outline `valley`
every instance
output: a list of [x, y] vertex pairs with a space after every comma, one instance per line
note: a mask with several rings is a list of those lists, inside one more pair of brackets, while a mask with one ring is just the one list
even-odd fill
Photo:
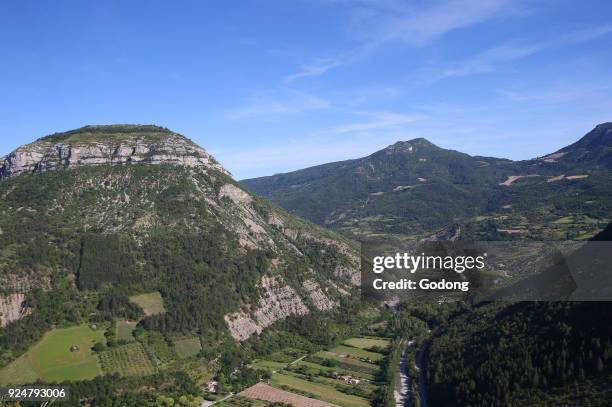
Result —
[[[612, 125], [603, 123], [572, 145], [544, 157], [521, 162], [469, 155], [436, 147], [424, 139], [399, 142], [368, 157], [237, 183], [210, 154], [183, 136], [161, 127], [124, 125], [91, 126], [42, 138], [11, 153], [0, 167], [0, 301], [3, 326], [0, 330], [0, 384], [65, 383], [71, 386], [71, 405], [113, 402], [129, 405], [174, 405], [263, 406], [285, 403], [307, 406], [416, 406], [509, 405], [525, 403], [591, 403], [598, 406], [607, 397], [610, 354], [609, 307], [584, 303], [401, 303], [386, 308], [360, 297], [359, 242], [516, 241], [610, 240], [605, 230], [612, 218], [610, 160]], [[514, 284], [528, 279], [532, 260], [527, 249], [525, 270], [512, 274], [513, 256], [502, 259], [510, 271], [503, 277]]]

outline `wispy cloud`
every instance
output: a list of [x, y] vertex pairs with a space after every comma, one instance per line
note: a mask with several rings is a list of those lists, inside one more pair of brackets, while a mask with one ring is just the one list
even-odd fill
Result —
[[285, 82], [291, 82], [303, 78], [320, 76], [336, 68], [350, 64], [385, 44], [395, 41], [418, 47], [427, 45], [452, 31], [470, 26], [508, 13], [517, 9], [509, 0], [449, 0], [430, 2], [424, 2], [425, 6], [418, 6], [413, 3], [395, 0], [349, 0], [340, 2], [351, 8], [352, 20], [350, 31], [355, 40], [360, 44], [350, 51], [333, 57], [318, 59], [302, 65], [298, 71], [285, 77]]
[[422, 115], [411, 115], [388, 112], [365, 112], [360, 115], [370, 116], [369, 120], [355, 122], [342, 125], [326, 130], [319, 131], [318, 134], [327, 134], [331, 133], [335, 134], [356, 133], [360, 133], [402, 128], [406, 124], [412, 123], [422, 118]]
[[441, 78], [466, 76], [481, 73], [494, 71], [499, 64], [524, 58], [534, 54], [545, 48], [548, 45], [544, 43], [535, 43], [531, 44], [514, 42], [505, 44], [492, 48], [480, 53], [473, 57], [460, 62], [444, 70], [440, 75]]
[[225, 120], [235, 120], [261, 118], [278, 116], [299, 114], [308, 111], [326, 109], [331, 106], [330, 102], [320, 97], [308, 93], [302, 92], [292, 89], [283, 89], [273, 94], [265, 94], [254, 97], [244, 106], [225, 112], [221, 117]]
[[530, 42], [526, 41], [512, 41], [486, 50], [472, 57], [454, 64], [435, 75], [439, 79], [455, 77], [467, 76], [480, 73], [492, 72], [506, 63], [522, 59], [552, 48], [581, 43], [590, 41], [606, 35], [612, 33], [612, 25], [588, 28], [567, 33], [556, 38], [547, 40]]
[[516, 2], [512, 2], [508, 0], [449, 0], [422, 2], [420, 7], [414, 2], [399, 1], [395, 0], [381, 1], [354, 1], [355, 7], [354, 21], [352, 30], [355, 35], [364, 39], [369, 46], [375, 46], [394, 41], [399, 41], [416, 46], [422, 46], [430, 44], [450, 32], [492, 19], [504, 15], [517, 12]]
[[283, 81], [286, 83], [290, 83], [301, 78], [320, 76], [333, 69], [347, 63], [353, 59], [346, 56], [340, 56], [335, 58], [318, 60], [307, 64], [302, 65], [298, 71], [285, 77]]

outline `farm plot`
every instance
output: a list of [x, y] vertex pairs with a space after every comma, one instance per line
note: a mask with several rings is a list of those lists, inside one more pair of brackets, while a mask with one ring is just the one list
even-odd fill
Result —
[[122, 341], [129, 342], [134, 341], [133, 332], [138, 322], [126, 321], [118, 321], [116, 326], [116, 330], [117, 340]]
[[122, 376], [132, 376], [130, 375], [146, 376], [155, 373], [155, 370], [141, 343], [130, 343], [99, 354], [99, 359], [105, 373], [110, 374], [118, 374]]
[[358, 337], [354, 338], [350, 338], [344, 341], [345, 345], [367, 350], [367, 349], [378, 348], [382, 349], [386, 349], [390, 346], [390, 341], [386, 339], [382, 338], [364, 337]]
[[376, 380], [376, 376], [372, 374], [344, 368], [337, 366], [332, 367], [326, 366], [306, 360], [303, 360], [295, 364], [293, 368], [306, 374], [321, 376], [328, 376], [334, 372], [343, 375], [350, 376], [365, 380], [372, 381]]
[[273, 387], [263, 383], [259, 383], [239, 394], [242, 396], [258, 400], [262, 400], [274, 403], [282, 403], [297, 407], [330, 407], [335, 405], [329, 403], [299, 395]]
[[381, 367], [372, 363], [364, 362], [356, 358], [347, 357], [334, 352], [322, 351], [315, 354], [316, 359], [311, 360], [316, 363], [321, 359], [330, 359], [335, 362], [335, 364], [338, 368], [351, 370], [368, 374], [375, 376], [378, 372]]
[[302, 393], [317, 399], [342, 406], [347, 407], [365, 407], [371, 405], [367, 399], [343, 393], [330, 386], [320, 383], [311, 382], [291, 375], [275, 373], [272, 378], [270, 383], [274, 386], [289, 391], [294, 391], [298, 393]]
[[380, 361], [384, 357], [381, 353], [377, 353], [368, 351], [358, 348], [341, 345], [335, 347], [330, 351], [342, 356], [363, 360], [374, 362]]
[[186, 337], [188, 338], [176, 339], [173, 341], [176, 353], [179, 359], [186, 359], [195, 356], [200, 352], [202, 348], [201, 343], [199, 338], [195, 337]]
[[163, 299], [159, 292], [151, 292], [153, 293], [148, 293], [129, 297], [130, 301], [138, 305], [142, 308], [144, 312], [147, 316], [159, 314], [164, 313], [165, 311]]
[[70, 380], [86, 380], [94, 378], [102, 373], [97, 360], [91, 349], [95, 343], [104, 340], [104, 329], [93, 329], [87, 325], [81, 325], [68, 328], [54, 330], [47, 332], [39, 342], [32, 347], [23, 355], [0, 371], [0, 384], [19, 384], [33, 382], [39, 379], [48, 382]]
[[271, 361], [269, 360], [255, 360], [251, 365], [252, 368], [279, 370], [285, 368], [287, 365], [287, 363]]

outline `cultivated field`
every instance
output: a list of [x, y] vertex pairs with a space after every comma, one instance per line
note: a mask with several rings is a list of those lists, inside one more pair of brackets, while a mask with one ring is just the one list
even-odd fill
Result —
[[379, 366], [374, 364], [362, 361], [357, 358], [352, 357], [329, 351], [322, 351], [315, 354], [316, 357], [324, 359], [330, 359], [336, 361], [336, 366], [340, 368], [345, 369], [356, 371], [371, 375], [375, 375], [379, 371]]
[[189, 337], [187, 338], [177, 339], [173, 341], [176, 353], [179, 359], [184, 359], [195, 356], [200, 352], [202, 348], [199, 338], [195, 337]]
[[362, 349], [349, 346], [340, 345], [333, 348], [331, 352], [346, 358], [351, 358], [361, 360], [368, 360], [376, 362], [383, 358], [383, 354], [367, 351]]
[[[82, 380], [91, 379], [102, 373], [96, 357], [91, 350], [94, 344], [104, 340], [104, 329], [100, 328], [93, 330], [87, 324], [73, 327], [53, 330], [45, 334], [41, 340], [15, 361], [0, 371], [0, 384], [17, 384], [30, 383], [40, 379], [45, 381]], [[76, 347], [72, 352], [71, 347]]]
[[273, 361], [267, 360], [257, 360], [251, 364], [251, 367], [258, 369], [262, 369], [279, 370], [285, 368], [287, 365], [287, 363]]
[[129, 343], [99, 354], [100, 362], [105, 373], [110, 374], [118, 374], [122, 376], [128, 376], [133, 375], [144, 376], [154, 374], [155, 370], [141, 343]]
[[[376, 380], [381, 368], [379, 363], [384, 357], [384, 353], [390, 343], [388, 339], [377, 337], [353, 337], [330, 349], [308, 355], [303, 349], [287, 348], [272, 354], [264, 359], [253, 362], [251, 367], [272, 370], [273, 374], [268, 384], [260, 384], [240, 394], [247, 397], [272, 402], [281, 402], [304, 406], [316, 399], [324, 405], [334, 405], [350, 407], [368, 407], [378, 386]], [[296, 398], [288, 401], [290, 397]]]
[[370, 406], [369, 400], [359, 397], [346, 394], [341, 392], [330, 386], [319, 383], [312, 382], [287, 374], [275, 373], [270, 382], [273, 386], [283, 388], [301, 393], [305, 393], [320, 400], [346, 407], [363, 407]]
[[332, 404], [318, 400], [302, 396], [289, 392], [278, 389], [263, 383], [259, 383], [240, 393], [241, 396], [245, 396], [254, 399], [267, 401], [271, 402], [288, 404], [295, 407], [322, 407], [335, 406]]
[[153, 292], [151, 293], [143, 294], [130, 297], [130, 301], [140, 306], [143, 310], [147, 316], [158, 314], [165, 312], [164, 304], [162, 296], [159, 292]]
[[335, 372], [341, 375], [346, 375], [365, 380], [374, 381], [376, 378], [375, 372], [371, 373], [366, 373], [362, 371], [352, 370], [345, 367], [341, 367], [338, 365], [332, 367], [328, 366], [324, 366], [310, 360], [317, 360], [313, 359], [309, 360], [307, 359], [299, 362], [295, 365], [295, 368], [302, 370], [307, 374], [322, 376], [323, 375], [328, 375]]
[[383, 349], [389, 347], [390, 341], [386, 339], [379, 338], [361, 337], [356, 338], [351, 338], [344, 341], [344, 344], [350, 346], [362, 349], [368, 349], [377, 347]]
[[126, 321], [118, 321], [116, 326], [116, 330], [117, 340], [129, 342], [134, 341], [133, 332], [138, 322]]

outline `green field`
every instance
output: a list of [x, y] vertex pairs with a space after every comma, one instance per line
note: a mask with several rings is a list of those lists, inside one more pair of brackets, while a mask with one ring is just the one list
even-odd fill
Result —
[[321, 358], [328, 359], [332, 359], [338, 362], [339, 367], [358, 371], [375, 375], [379, 370], [379, 366], [371, 363], [365, 362], [360, 361], [359, 359], [343, 357], [336, 353], [332, 352], [325, 351], [321, 351], [314, 356]]
[[130, 342], [134, 340], [133, 332], [138, 322], [126, 321], [118, 321], [116, 326], [116, 330], [117, 340], [122, 341]]
[[344, 344], [350, 346], [363, 349], [367, 349], [375, 347], [382, 348], [389, 348], [390, 341], [386, 339], [378, 338], [373, 338], [359, 337], [357, 338], [351, 338], [344, 341]]
[[346, 355], [351, 358], [362, 359], [368, 359], [373, 361], [377, 361], [381, 360], [384, 356], [383, 354], [368, 351], [358, 348], [343, 345], [339, 345], [330, 350], [332, 352], [341, 355]]
[[150, 293], [144, 294], [129, 297], [130, 301], [140, 306], [143, 310], [147, 316], [158, 314], [165, 312], [164, 304], [162, 296], [159, 292], [154, 292]]
[[371, 381], [376, 379], [375, 374], [371, 373], [367, 373], [362, 371], [343, 368], [338, 366], [332, 367], [323, 366], [319, 364], [304, 360], [303, 360], [294, 365], [297, 367], [303, 366], [308, 369], [308, 372], [312, 372], [314, 373], [323, 371], [327, 373], [336, 372], [342, 375], [348, 375], [362, 379], [369, 380]]
[[174, 344], [169, 341], [165, 336], [160, 333], [155, 331], [149, 331], [146, 336], [143, 343], [149, 353], [154, 355], [157, 362], [164, 364], [169, 363], [176, 359], [177, 355], [175, 351]]
[[105, 373], [110, 374], [118, 374], [122, 376], [128, 376], [133, 375], [144, 376], [154, 374], [155, 370], [141, 343], [129, 343], [99, 354], [100, 363]]
[[279, 370], [285, 368], [287, 365], [287, 363], [273, 361], [265, 360], [257, 360], [251, 364], [251, 367], [255, 368], [264, 369]]
[[[94, 344], [104, 340], [104, 329], [92, 330], [87, 324], [63, 329], [56, 329], [46, 333], [41, 340], [15, 361], [0, 371], [0, 384], [17, 384], [30, 383], [40, 379], [48, 382], [68, 380], [81, 380], [92, 379], [102, 373], [96, 357], [91, 350]], [[79, 351], [71, 352], [71, 346], [77, 346]]]
[[199, 338], [195, 337], [187, 337], [189, 338], [178, 339], [173, 341], [176, 353], [179, 359], [184, 359], [195, 356], [200, 352], [202, 348]]
[[330, 386], [319, 383], [315, 383], [289, 375], [275, 373], [272, 377], [270, 384], [281, 389], [284, 385], [288, 390], [292, 389], [298, 393], [304, 392], [313, 396], [318, 399], [345, 407], [363, 407], [370, 406], [369, 400], [359, 397], [346, 394], [339, 391]]

